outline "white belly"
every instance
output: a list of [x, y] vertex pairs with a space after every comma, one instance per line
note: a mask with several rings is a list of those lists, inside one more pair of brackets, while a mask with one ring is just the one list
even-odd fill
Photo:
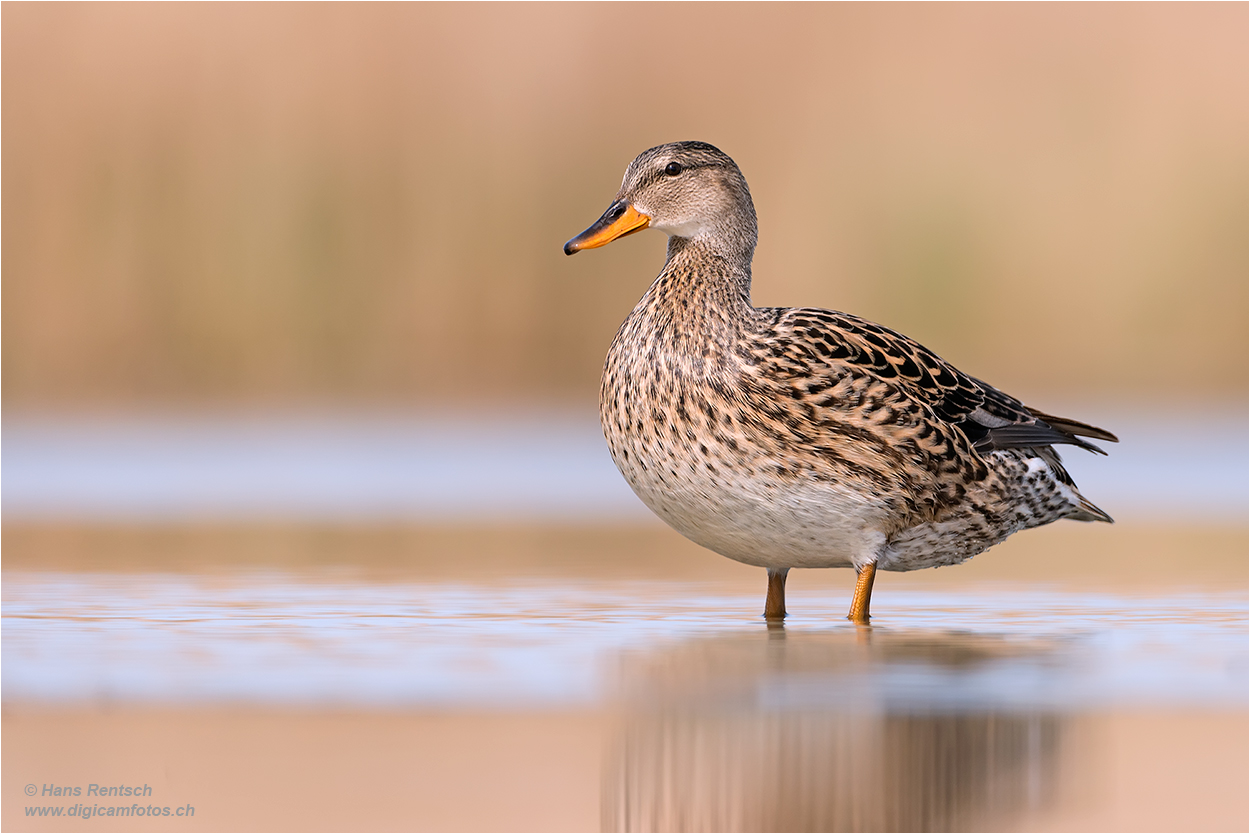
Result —
[[624, 477], [643, 502], [663, 520], [692, 541], [739, 562], [769, 568], [856, 567], [876, 559], [886, 542], [882, 528], [882, 507], [869, 496], [823, 480], [774, 480], [750, 473], [711, 472], [704, 466], [657, 456], [651, 461], [639, 461], [637, 451], [627, 459], [613, 448], [613, 456]]

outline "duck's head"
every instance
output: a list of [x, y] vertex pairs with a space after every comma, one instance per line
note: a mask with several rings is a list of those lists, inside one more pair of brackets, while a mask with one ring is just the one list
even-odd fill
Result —
[[627, 167], [621, 187], [609, 208], [594, 224], [565, 244], [564, 253], [571, 255], [584, 249], [600, 247], [618, 238], [648, 228], [655, 228], [675, 239], [700, 240], [727, 254], [744, 255], [749, 260], [756, 241], [756, 215], [745, 179], [731, 158], [710, 144], [699, 142], [679, 142], [657, 146], [643, 152]]

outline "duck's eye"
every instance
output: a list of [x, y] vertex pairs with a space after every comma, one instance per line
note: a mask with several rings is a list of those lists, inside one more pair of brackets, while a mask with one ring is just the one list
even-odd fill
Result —
[[683, 167], [678, 162], [669, 162], [664, 171], [669, 176], [677, 176], [683, 171]]

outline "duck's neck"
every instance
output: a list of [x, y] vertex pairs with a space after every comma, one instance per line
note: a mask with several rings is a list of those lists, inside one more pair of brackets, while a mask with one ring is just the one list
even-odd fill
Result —
[[649, 292], [661, 300], [684, 307], [693, 315], [704, 309], [719, 319], [726, 314], [744, 316], [751, 310], [751, 252], [718, 245], [713, 241], [697, 238], [674, 237], [669, 238], [666, 264]]
[[750, 260], [727, 257], [713, 248], [705, 247], [696, 239], [671, 238], [667, 262], [624, 326], [624, 331], [634, 334], [672, 357], [693, 358], [700, 367], [704, 357], [727, 356], [732, 346], [751, 325], [755, 312], [750, 300]]

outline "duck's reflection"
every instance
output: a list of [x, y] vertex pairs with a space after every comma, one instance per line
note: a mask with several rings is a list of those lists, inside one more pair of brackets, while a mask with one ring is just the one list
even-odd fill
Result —
[[606, 774], [603, 822], [607, 830], [644, 831], [934, 831], [1008, 827], [1019, 813], [1045, 805], [1051, 792], [1062, 723], [1057, 711], [1030, 707], [1026, 692], [1029, 668], [1046, 663], [1049, 647], [966, 635], [921, 635], [848, 630], [839, 633], [797, 634], [778, 630], [701, 639], [624, 661], [627, 710]]

